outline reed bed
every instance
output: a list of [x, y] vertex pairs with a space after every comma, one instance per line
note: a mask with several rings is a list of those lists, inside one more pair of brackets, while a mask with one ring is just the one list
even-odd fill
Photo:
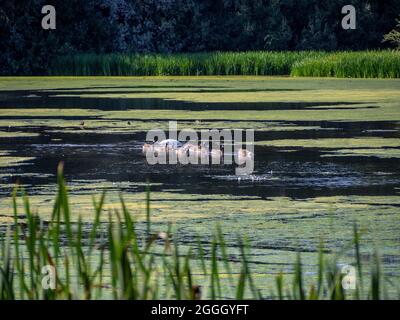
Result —
[[181, 76], [222, 75], [289, 75], [292, 65], [296, 62], [311, 57], [318, 57], [325, 54], [321, 52], [216, 52], [214, 53], [170, 54], [155, 54], [151, 55], [131, 54], [108, 54], [104, 55], [88, 54], [81, 54], [61, 57], [55, 60], [52, 71], [52, 75], [95, 76]]
[[263, 76], [284, 75], [322, 77], [386, 78], [400, 78], [400, 51], [335, 52], [331, 53], [314, 51], [286, 52], [273, 52], [259, 51], [257, 52], [226, 52], [204, 53], [174, 54], [80, 54], [60, 57], [55, 60], [50, 73], [54, 75], [69, 76], [161, 76], [242, 75]]
[[296, 62], [293, 66], [291, 72], [291, 76], [310, 77], [328, 77], [351, 78], [400, 78], [400, 51], [367, 51], [365, 52], [339, 52], [323, 56], [307, 58]]
[[[373, 261], [367, 285], [363, 278], [364, 273], [360, 259], [360, 232], [354, 227], [354, 265], [357, 271], [357, 289], [347, 293], [342, 286], [343, 277], [337, 263], [340, 254], [327, 258], [321, 245], [318, 262], [319, 268], [315, 281], [310, 285], [306, 285], [300, 254], [294, 264], [292, 280], [288, 283], [283, 274], [276, 275], [276, 290], [268, 296], [262, 296], [260, 289], [263, 284], [254, 281], [249, 260], [249, 248], [245, 241], [238, 237], [239, 260], [234, 263], [231, 259], [221, 231], [218, 227], [207, 248], [199, 237], [197, 243], [186, 249], [173, 238], [170, 225], [163, 233], [154, 233], [151, 222], [150, 189], [146, 194], [146, 227], [141, 234], [121, 196], [121, 210], [105, 213], [103, 208], [105, 199], [104, 192], [98, 200], [93, 199], [93, 221], [89, 224], [80, 219], [72, 223], [73, 214], [70, 210], [67, 190], [60, 165], [58, 176], [58, 192], [50, 221], [45, 221], [29, 207], [29, 198], [18, 189], [14, 190], [14, 221], [0, 237], [0, 299], [166, 299], [219, 299], [229, 296], [238, 299], [262, 299], [266, 298], [285, 299], [380, 299], [385, 297], [384, 276], [381, 271], [378, 254]], [[43, 266], [53, 266], [56, 271], [54, 290], [43, 287]], [[24, 205], [23, 215], [19, 214], [17, 203], [20, 199]], [[226, 278], [229, 283], [221, 285]]]

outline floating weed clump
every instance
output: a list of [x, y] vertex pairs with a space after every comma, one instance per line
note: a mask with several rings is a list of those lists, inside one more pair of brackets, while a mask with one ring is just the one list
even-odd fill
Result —
[[[355, 226], [354, 233], [355, 261], [353, 267], [356, 273], [355, 288], [347, 292], [342, 285], [345, 277], [338, 265], [338, 259], [348, 248], [328, 259], [321, 244], [318, 264], [319, 268], [315, 283], [307, 284], [300, 253], [294, 266], [292, 279], [287, 284], [282, 273], [276, 276], [276, 291], [269, 296], [262, 296], [260, 290], [262, 283], [256, 282], [252, 273], [248, 242], [239, 237], [237, 246], [239, 259], [231, 259], [221, 228], [217, 227], [210, 244], [206, 249], [201, 237], [193, 235], [194, 243], [189, 249], [174, 239], [171, 225], [167, 226], [165, 232], [154, 233], [151, 223], [150, 191], [147, 187], [146, 206], [146, 230], [142, 233], [120, 196], [121, 210], [109, 210], [107, 217], [103, 217], [106, 194], [102, 193], [97, 201], [93, 197], [93, 222], [87, 223], [78, 218], [76, 222], [72, 222], [73, 213], [70, 208], [67, 189], [60, 165], [58, 175], [58, 190], [50, 221], [45, 221], [31, 208], [28, 197], [17, 187], [13, 194], [13, 223], [6, 225], [6, 231], [0, 235], [0, 299], [166, 299], [222, 299], [228, 297], [239, 299], [262, 299], [266, 298], [287, 299], [380, 299], [387, 296], [385, 278], [381, 270], [378, 253], [372, 263], [369, 286], [364, 282], [360, 253], [359, 232]], [[24, 205], [24, 215], [19, 215], [17, 203], [21, 199]], [[48, 282], [50, 274], [54, 283]]]

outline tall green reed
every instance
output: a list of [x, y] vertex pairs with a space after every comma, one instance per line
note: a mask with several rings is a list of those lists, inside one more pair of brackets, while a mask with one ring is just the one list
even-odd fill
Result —
[[212, 75], [288, 75], [294, 63], [305, 58], [321, 56], [325, 54], [321, 52], [269, 52], [260, 51], [256, 52], [224, 52], [202, 53], [174, 54], [104, 54], [100, 55], [92, 54], [81, 54], [59, 57], [54, 61], [51, 73], [53, 75], [96, 76], [189, 76]]
[[284, 75], [322, 77], [387, 78], [400, 78], [400, 51], [381, 51], [337, 52], [332, 53], [315, 51], [283, 52], [256, 51], [252, 52], [227, 52], [159, 54], [79, 54], [59, 57], [54, 60], [50, 75], [73, 76], [186, 76], [217, 75], [251, 75], [255, 76], [270, 75]]
[[318, 57], [312, 57], [296, 62], [291, 71], [291, 76], [314, 77], [365, 78], [400, 78], [400, 51], [374, 51], [352, 52], [337, 52]]

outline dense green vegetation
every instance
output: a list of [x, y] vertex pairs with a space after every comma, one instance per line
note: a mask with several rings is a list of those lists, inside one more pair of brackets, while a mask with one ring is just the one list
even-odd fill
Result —
[[327, 77], [333, 77], [372, 78], [400, 78], [400, 51], [384, 51], [370, 52], [342, 52], [331, 54], [325, 56], [313, 57], [296, 62], [291, 71], [291, 75], [296, 76]]
[[174, 75], [178, 76], [205, 75], [288, 75], [294, 63], [310, 57], [316, 58], [325, 55], [321, 52], [245, 52], [241, 53], [229, 52], [218, 52], [216, 53], [180, 54], [159, 55], [161, 54], [147, 55], [137, 55], [119, 54], [101, 55], [87, 54], [62, 57], [55, 60], [53, 71], [53, 75], [99, 76], [157, 76]]
[[[104, 213], [105, 192], [97, 200], [93, 197], [94, 217], [91, 224], [83, 223], [80, 218], [77, 223], [71, 222], [71, 213], [66, 185], [62, 173], [62, 166], [59, 166], [58, 183], [58, 191], [50, 221], [43, 221], [31, 207], [27, 196], [23, 195], [24, 215], [18, 213], [18, 188], [14, 192], [14, 221], [0, 239], [0, 299], [99, 299], [104, 298], [125, 299], [156, 299], [163, 298], [186, 299], [215, 299], [226, 297], [228, 291], [232, 292], [237, 299], [249, 298], [264, 299], [257, 287], [261, 284], [255, 282], [248, 261], [248, 249], [245, 241], [239, 238], [239, 261], [233, 263], [227, 253], [224, 239], [219, 227], [212, 238], [211, 252], [205, 252], [200, 238], [188, 251], [182, 252], [179, 244], [174, 241], [171, 226], [163, 233], [153, 233], [151, 225], [150, 192], [148, 188], [145, 208], [147, 220], [144, 233], [137, 229], [135, 221], [120, 197], [121, 211], [108, 212], [108, 222], [104, 225], [101, 217]], [[328, 259], [321, 244], [318, 262], [319, 270], [314, 282], [308, 287], [305, 283], [300, 254], [294, 266], [292, 283], [288, 287], [282, 274], [276, 275], [276, 290], [269, 298], [284, 299], [379, 299], [385, 297], [387, 288], [385, 278], [381, 272], [379, 258], [376, 252], [371, 264], [369, 283], [363, 281], [363, 266], [360, 253], [360, 232], [354, 227], [354, 256], [357, 276], [356, 289], [346, 292], [342, 285], [343, 276], [337, 260], [348, 248]], [[56, 271], [55, 279], [56, 289], [50, 290], [43, 287], [43, 273], [41, 269], [45, 266], [53, 266]], [[228, 277], [228, 286], [222, 286], [222, 276]]]
[[48, 31], [41, 28], [41, 7], [48, 3], [44, 0], [3, 0], [0, 9], [0, 75], [47, 75], [54, 57], [84, 53], [108, 54], [113, 53], [133, 54], [195, 52], [276, 50], [282, 51], [315, 50], [360, 50], [384, 48], [391, 46], [390, 42], [382, 43], [383, 37], [395, 27], [400, 8], [400, 2], [396, 0], [379, 1], [375, 0], [351, 0], [357, 11], [357, 30], [343, 30], [341, 24], [343, 16], [341, 12], [342, 7], [349, 4], [347, 0], [326, 1], [312, 0], [208, 0], [194, 1], [172, 0], [168, 1], [150, 0], [139, 1], [131, 0], [72, 0], [68, 1], [56, 0], [51, 1], [57, 12], [57, 30]]
[[103, 55], [87, 54], [66, 56], [56, 59], [52, 71], [52, 75], [95, 76], [172, 76], [215, 75], [281, 75], [327, 77], [382, 78], [400, 78], [400, 51], [375, 51], [330, 53], [315, 51], [285, 52], [244, 52], [240, 53], [230, 52], [203, 53], [195, 54], [142, 55], [116, 54]]

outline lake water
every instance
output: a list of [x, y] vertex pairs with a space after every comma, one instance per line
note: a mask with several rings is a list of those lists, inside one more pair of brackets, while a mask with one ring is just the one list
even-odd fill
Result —
[[[66, 79], [50, 80], [42, 79], [0, 80], [0, 223], [6, 224], [11, 215], [10, 196], [14, 182], [18, 181], [26, 188], [33, 204], [45, 218], [49, 216], [56, 189], [56, 167], [63, 160], [73, 208], [87, 220], [91, 219], [91, 197], [106, 189], [109, 207], [118, 207], [118, 196], [121, 191], [137, 220], [143, 222], [145, 181], [150, 181], [152, 194], [152, 218], [157, 229], [164, 230], [169, 222], [173, 223], [178, 240], [189, 247], [198, 233], [208, 241], [217, 223], [221, 226], [232, 254], [237, 254], [237, 236], [247, 237], [252, 247], [251, 266], [261, 281], [265, 281], [265, 292], [273, 283], [273, 278], [279, 271], [291, 274], [296, 252], [302, 252], [311, 278], [316, 271], [318, 246], [322, 238], [329, 254], [337, 251], [351, 240], [353, 223], [357, 223], [363, 231], [363, 258], [368, 263], [375, 245], [379, 245], [386, 276], [398, 283], [400, 273], [400, 80], [332, 80], [233, 77], [229, 78], [126, 78]], [[148, 165], [141, 152], [147, 131], [154, 128], [166, 128], [169, 120], [177, 120], [179, 128], [204, 129], [255, 129], [255, 171], [250, 176], [236, 177], [234, 165]], [[344, 262], [351, 262], [353, 253], [349, 250], [342, 258]]]

